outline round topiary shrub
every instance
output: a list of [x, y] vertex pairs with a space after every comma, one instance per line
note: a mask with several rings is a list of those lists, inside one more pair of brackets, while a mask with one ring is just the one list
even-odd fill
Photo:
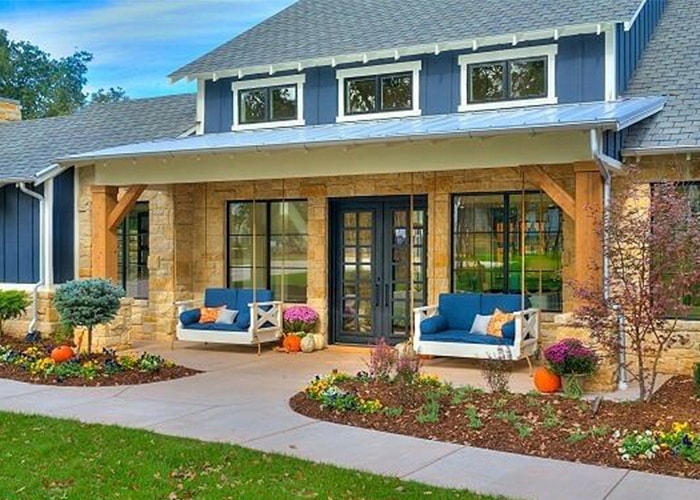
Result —
[[115, 285], [109, 280], [98, 278], [70, 281], [58, 287], [55, 294], [54, 303], [63, 323], [72, 327], [84, 327], [88, 332], [87, 345], [88, 352], [92, 352], [92, 334], [95, 326], [108, 323], [115, 318], [120, 306], [120, 299], [126, 295], [121, 287]]

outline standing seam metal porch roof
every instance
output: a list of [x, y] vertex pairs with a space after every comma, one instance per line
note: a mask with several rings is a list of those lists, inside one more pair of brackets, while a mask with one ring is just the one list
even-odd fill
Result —
[[147, 142], [105, 149], [97, 151], [69, 156], [59, 159], [61, 163], [86, 163], [91, 161], [168, 154], [177, 154], [302, 147], [362, 142], [383, 142], [418, 139], [481, 136], [548, 131], [600, 129], [620, 131], [660, 111], [664, 107], [665, 99], [661, 97], [646, 97], [609, 102], [598, 102], [542, 106], [502, 110], [340, 123], [297, 127], [262, 129], [201, 135], [193, 137]]

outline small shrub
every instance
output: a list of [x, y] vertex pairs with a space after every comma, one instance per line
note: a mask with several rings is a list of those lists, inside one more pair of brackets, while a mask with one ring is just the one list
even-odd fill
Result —
[[139, 359], [138, 364], [139, 369], [149, 373], [153, 373], [159, 371], [163, 367], [165, 363], [165, 359], [158, 355], [148, 353], [144, 352]]
[[483, 426], [482, 421], [479, 415], [476, 407], [470, 405], [465, 409], [465, 414], [468, 419], [468, 427], [472, 429], [479, 429]]
[[386, 407], [388, 408], [384, 408], [384, 414], [388, 416], [394, 418], [400, 417], [403, 413], [403, 408], [401, 407]]
[[543, 425], [547, 428], [555, 428], [560, 427], [563, 423], [562, 419], [559, 416], [553, 406], [549, 404], [545, 404], [542, 409], [543, 415]]
[[696, 363], [694, 366], [693, 373], [693, 378], [695, 383], [696, 391], [696, 392], [699, 398], [700, 396], [700, 363]]
[[511, 410], [506, 411], [500, 411], [494, 414], [494, 417], [502, 421], [509, 423], [514, 424], [519, 421], [520, 418], [515, 411]]
[[371, 378], [379, 380], [390, 380], [396, 367], [398, 357], [395, 349], [387, 343], [382, 337], [372, 349], [370, 355], [370, 359], [368, 365], [368, 371]]
[[416, 381], [421, 369], [421, 360], [418, 354], [411, 350], [406, 350], [397, 356], [396, 367], [396, 379], [400, 382], [410, 384]]
[[533, 428], [530, 426], [520, 421], [518, 421], [513, 423], [513, 425], [516, 430], [518, 434], [522, 438], [527, 438], [531, 436], [533, 432]]
[[22, 316], [31, 303], [29, 296], [26, 292], [14, 290], [7, 290], [3, 291], [0, 291], [0, 337], [4, 334], [4, 321], [12, 319], [16, 319]]
[[579, 443], [588, 437], [588, 434], [581, 429], [580, 427], [576, 427], [573, 431], [572, 430], [567, 438], [567, 442], [573, 444]]
[[474, 394], [483, 393], [482, 389], [475, 388], [471, 386], [462, 386], [454, 389], [452, 392], [451, 406], [456, 406], [464, 402], [467, 402], [472, 400]]
[[654, 434], [651, 430], [641, 432], [637, 431], [621, 436], [617, 436], [622, 438], [618, 444], [618, 452], [622, 460], [627, 461], [635, 459], [650, 459], [654, 458], [661, 448]]
[[509, 392], [510, 386], [510, 380], [512, 373], [512, 357], [509, 350], [499, 348], [497, 357], [486, 359], [481, 362], [481, 374], [492, 393], [505, 393]]
[[92, 352], [92, 335], [94, 327], [110, 322], [116, 315], [120, 306], [120, 299], [126, 294], [122, 288], [114, 285], [111, 281], [99, 278], [70, 281], [58, 287], [55, 294], [54, 303], [63, 323], [71, 327], [85, 327], [88, 333], [87, 346], [88, 352]]
[[440, 404], [438, 400], [434, 399], [429, 399], [422, 407], [420, 413], [416, 416], [416, 421], [423, 424], [430, 423], [437, 423], [439, 419]]

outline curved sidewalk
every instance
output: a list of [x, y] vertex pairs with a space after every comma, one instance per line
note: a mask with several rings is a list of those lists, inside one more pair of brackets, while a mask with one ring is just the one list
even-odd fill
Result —
[[[315, 373], [325, 373], [333, 369], [353, 372], [363, 367], [362, 354], [325, 351], [311, 355], [287, 355], [267, 353], [260, 357], [249, 351], [224, 349], [179, 347], [173, 352], [157, 344], [148, 346], [149, 352], [157, 352], [186, 365], [209, 371], [193, 377], [140, 386], [93, 388], [38, 386], [0, 379], [0, 409], [153, 430], [160, 433], [213, 441], [229, 442], [264, 451], [288, 454], [315, 461], [439, 485], [520, 498], [601, 500], [606, 499], [670, 499], [700, 498], [700, 481], [524, 456], [420, 439], [317, 421], [297, 414], [289, 409], [287, 402]], [[428, 371], [450, 377], [447, 369], [431, 366]]]

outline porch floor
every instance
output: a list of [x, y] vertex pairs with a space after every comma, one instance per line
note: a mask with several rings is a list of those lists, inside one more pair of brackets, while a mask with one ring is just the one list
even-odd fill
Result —
[[[138, 386], [94, 388], [81, 388], [32, 385], [0, 379], [0, 409], [148, 429], [161, 433], [214, 441], [230, 442], [265, 451], [289, 454], [316, 461], [434, 484], [522, 498], [561, 499], [617, 499], [646, 497], [655, 499], [700, 498], [700, 481], [658, 476], [644, 473], [530, 457], [414, 438], [312, 420], [293, 412], [286, 401], [314, 375], [335, 369], [352, 372], [363, 368], [369, 351], [339, 347], [308, 355], [287, 355], [266, 351], [259, 358], [252, 349], [179, 343], [172, 352], [168, 343], [137, 343], [136, 348], [161, 354], [177, 362], [206, 372], [189, 378]], [[437, 359], [426, 362], [425, 370], [458, 384], [484, 385], [477, 364], [469, 361]], [[512, 379], [512, 390], [528, 391], [532, 385], [524, 362]]]

